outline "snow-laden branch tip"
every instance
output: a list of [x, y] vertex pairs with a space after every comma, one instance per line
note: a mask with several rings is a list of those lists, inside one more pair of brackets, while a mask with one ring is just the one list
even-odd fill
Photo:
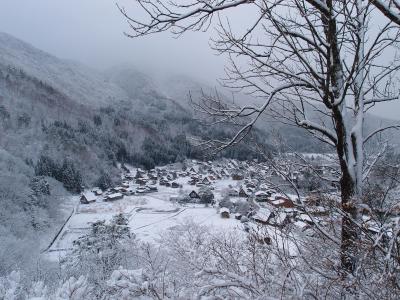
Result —
[[304, 128], [314, 130], [319, 132], [330, 139], [335, 145], [337, 142], [337, 138], [335, 133], [331, 130], [317, 123], [313, 122], [309, 120], [300, 120], [302, 121], [298, 121], [298, 125]]

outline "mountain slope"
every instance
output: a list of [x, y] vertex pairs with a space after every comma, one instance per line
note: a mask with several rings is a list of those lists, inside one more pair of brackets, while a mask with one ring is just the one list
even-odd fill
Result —
[[[43, 156], [60, 165], [66, 160], [71, 161], [82, 176], [82, 184], [90, 186], [96, 183], [99, 177], [105, 172], [116, 178], [116, 166], [119, 161], [147, 167], [175, 161], [179, 157], [198, 155], [197, 150], [192, 148], [185, 137], [186, 133], [194, 136], [205, 137], [216, 135], [227, 136], [230, 129], [211, 129], [193, 120], [188, 106], [184, 104], [186, 98], [181, 92], [179, 97], [170, 98], [162, 92], [162, 87], [156, 83], [148, 76], [130, 68], [117, 68], [107, 76], [79, 64], [59, 59], [6, 34], [0, 34], [0, 127], [1, 131], [0, 148], [29, 163], [33, 168]], [[178, 90], [175, 86], [171, 84], [171, 90]], [[184, 89], [181, 85], [179, 91]]]
[[100, 74], [94, 70], [74, 62], [62, 60], [33, 47], [32, 46], [5, 33], [0, 33], [0, 63], [3, 68], [12, 68], [24, 71], [27, 76], [33, 77], [48, 84], [61, 93], [73, 99], [78, 103], [88, 105], [105, 105], [111, 101], [118, 101], [128, 99], [126, 93], [116, 85], [109, 82]]

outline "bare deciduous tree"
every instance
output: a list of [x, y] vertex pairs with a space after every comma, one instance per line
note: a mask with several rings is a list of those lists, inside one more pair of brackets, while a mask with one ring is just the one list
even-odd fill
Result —
[[[361, 216], [363, 185], [376, 158], [381, 154], [375, 154], [372, 158], [365, 155], [365, 148], [375, 135], [389, 129], [399, 128], [397, 123], [367, 131], [365, 121], [366, 113], [373, 107], [383, 102], [397, 101], [399, 97], [398, 81], [399, 59], [397, 52], [400, 18], [398, 1], [359, 0], [347, 1], [323, 0], [197, 0], [186, 1], [136, 0], [137, 4], [147, 13], [148, 18], [143, 21], [130, 16], [125, 9], [120, 7], [132, 30], [127, 36], [136, 37], [169, 30], [179, 35], [188, 31], [208, 30], [216, 18], [216, 29], [217, 37], [213, 39], [215, 49], [220, 53], [226, 54], [230, 61], [224, 86], [239, 89], [263, 100], [261, 105], [250, 104], [239, 107], [230, 107], [218, 97], [206, 97], [197, 107], [220, 122], [242, 120], [244, 125], [230, 141], [218, 141], [219, 149], [235, 144], [247, 135], [261, 116], [266, 114], [285, 123], [303, 128], [335, 150], [340, 167], [341, 175], [340, 182], [342, 211], [341, 265], [344, 274], [356, 273], [359, 259], [358, 249], [361, 235], [359, 225]], [[241, 9], [242, 6], [251, 6], [258, 12], [251, 27], [235, 31], [229, 13], [230, 9]]]

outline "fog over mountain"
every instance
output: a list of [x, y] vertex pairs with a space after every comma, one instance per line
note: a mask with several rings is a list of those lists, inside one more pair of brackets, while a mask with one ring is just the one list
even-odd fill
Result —
[[[222, 56], [218, 56], [209, 47], [210, 43], [208, 35], [201, 32], [187, 33], [178, 39], [172, 38], [171, 34], [167, 33], [158, 34], [155, 38], [148, 37], [137, 39], [130, 39], [124, 36], [122, 32], [129, 32], [129, 27], [115, 5], [117, 3], [128, 11], [138, 13], [134, 1], [126, 0], [111, 1], [105, 0], [64, 0], [60, 1], [44, 0], [29, 1], [21, 0], [4, 0], [0, 5], [0, 31], [7, 32], [30, 43], [35, 46], [59, 57], [82, 62], [94, 68], [103, 70], [119, 65], [133, 65], [141, 71], [164, 74], [168, 77], [172, 74], [183, 74], [199, 79], [214, 87], [219, 85], [215, 80], [224, 77], [224, 67], [227, 60]], [[233, 11], [229, 12], [233, 17], [233, 28], [249, 27], [256, 14], [253, 10], [244, 8], [241, 12]], [[370, 111], [382, 117], [392, 119], [400, 119], [400, 104], [391, 102], [383, 104]]]

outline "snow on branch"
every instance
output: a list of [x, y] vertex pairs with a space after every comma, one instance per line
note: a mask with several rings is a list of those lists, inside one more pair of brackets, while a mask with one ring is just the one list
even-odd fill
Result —
[[297, 124], [302, 127], [306, 129], [309, 129], [317, 131], [321, 133], [325, 136], [328, 137], [335, 145], [337, 142], [337, 138], [335, 133], [331, 130], [326, 127], [323, 126], [314, 122], [307, 120], [300, 120], [302, 121], [297, 121]]

